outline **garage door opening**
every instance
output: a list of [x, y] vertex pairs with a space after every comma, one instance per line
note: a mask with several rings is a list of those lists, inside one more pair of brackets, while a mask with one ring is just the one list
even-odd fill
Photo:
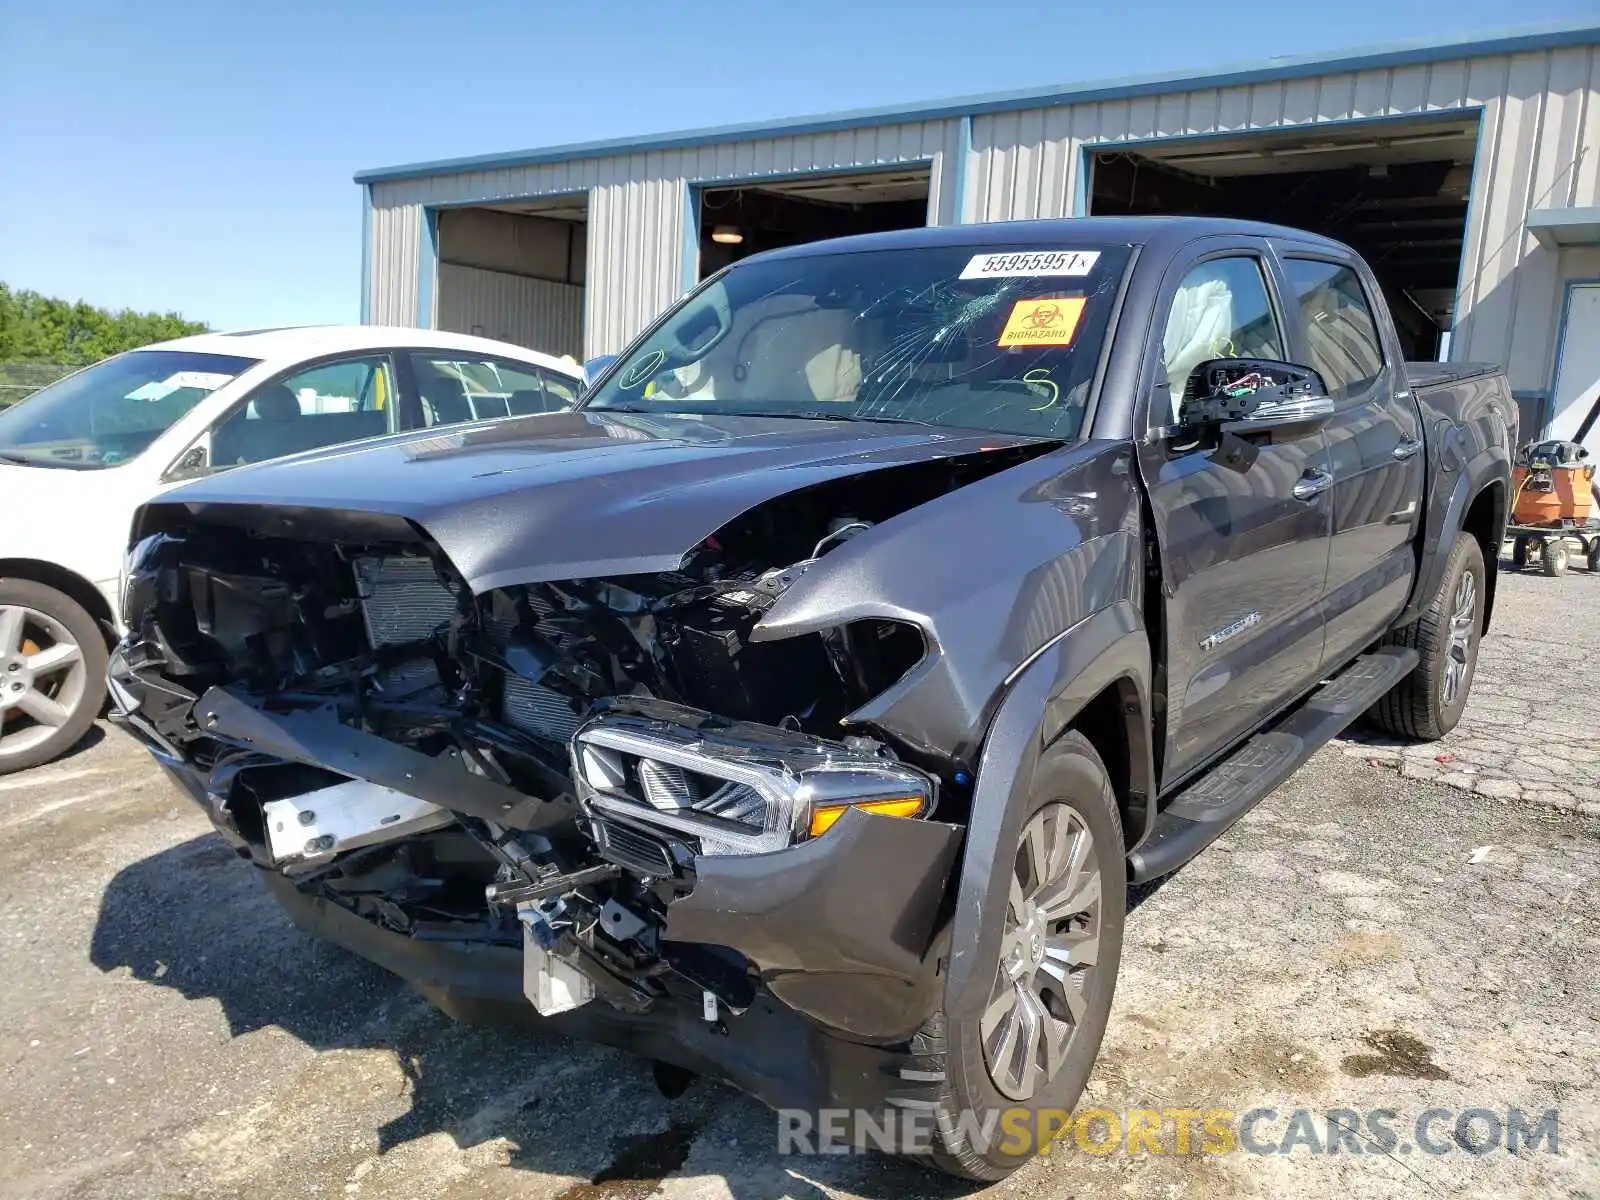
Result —
[[439, 211], [437, 220], [438, 290], [436, 324], [439, 329], [497, 339], [555, 355], [581, 356], [587, 221], [587, 197], [577, 196]]
[[1468, 196], [1477, 137], [1477, 117], [1454, 114], [1448, 117], [1342, 126], [1335, 130], [1274, 131], [1100, 153], [1094, 155], [1090, 208], [1094, 215], [1181, 214], [1236, 217], [1288, 225], [1333, 237], [1353, 247], [1371, 264], [1392, 310], [1408, 358], [1432, 361], [1447, 346], [1465, 235]]
[[818, 176], [754, 186], [703, 189], [699, 195], [699, 278], [704, 278], [730, 263], [756, 252], [843, 236], [929, 225], [930, 170], [923, 167], [903, 170]]

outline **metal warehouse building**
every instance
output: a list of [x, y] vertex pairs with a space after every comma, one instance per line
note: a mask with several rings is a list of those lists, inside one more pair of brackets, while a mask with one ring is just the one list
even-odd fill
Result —
[[697, 280], [746, 253], [829, 236], [910, 226], [1080, 215], [1183, 212], [1267, 219], [1331, 234], [1362, 251], [1381, 279], [1412, 357], [1492, 360], [1506, 364], [1530, 428], [1570, 434], [1600, 385], [1600, 27], [1566, 25], [1479, 39], [1414, 43], [1181, 76], [1144, 78], [403, 166], [364, 172], [362, 319], [478, 333], [578, 357], [616, 351]]

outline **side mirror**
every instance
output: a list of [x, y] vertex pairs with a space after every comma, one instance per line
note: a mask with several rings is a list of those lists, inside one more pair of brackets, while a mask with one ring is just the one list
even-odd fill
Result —
[[1209, 360], [1198, 365], [1189, 377], [1179, 412], [1179, 428], [1190, 431], [1228, 427], [1242, 433], [1323, 421], [1334, 415], [1335, 406], [1320, 375], [1314, 369], [1276, 360], [1231, 358]]
[[598, 379], [617, 359], [618, 355], [601, 355], [586, 361], [583, 365], [582, 370], [585, 388], [592, 387]]

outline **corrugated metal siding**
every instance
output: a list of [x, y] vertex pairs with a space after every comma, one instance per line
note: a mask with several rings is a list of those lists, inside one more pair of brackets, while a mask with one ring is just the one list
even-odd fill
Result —
[[417, 291], [421, 212], [419, 206], [395, 202], [379, 196], [386, 189], [374, 188], [374, 203], [371, 217], [370, 292], [369, 322], [380, 325], [415, 326], [419, 324], [417, 313]]
[[[1086, 145], [1277, 128], [1464, 109], [1479, 110], [1482, 122], [1452, 356], [1505, 362], [1518, 389], [1548, 387], [1562, 287], [1574, 260], [1537, 246], [1524, 225], [1529, 208], [1600, 204], [1600, 49], [1577, 47], [1401, 66], [974, 116], [965, 203], [972, 221], [1072, 215], [1087, 189], [1081, 159]], [[692, 184], [931, 161], [933, 165], [930, 210], [938, 224], [956, 221], [959, 120], [942, 119], [691, 147], [373, 184], [371, 234], [371, 320], [406, 324], [415, 323], [423, 207], [580, 192], [589, 196], [585, 354], [615, 352], [681, 292], [686, 275], [683, 253]]]
[[980, 116], [973, 120], [972, 219], [999, 220], [1072, 215], [1088, 184], [1080, 177], [1084, 145], [1200, 135], [1471, 108], [1481, 109], [1481, 130], [1462, 274], [1463, 285], [1452, 357], [1504, 362], [1517, 388], [1548, 386], [1562, 283], [1571, 276], [1556, 253], [1540, 248], [1524, 227], [1532, 207], [1600, 205], [1600, 50], [1582, 47], [1336, 74], [1320, 77]]
[[442, 330], [486, 336], [555, 355], [582, 353], [583, 287], [455, 264], [438, 265], [437, 327]]
[[923, 161], [931, 163], [930, 211], [939, 223], [953, 223], [959, 121], [939, 120], [670, 150], [373, 184], [371, 320], [382, 323], [417, 324], [417, 282], [423, 207], [457, 205], [548, 195], [587, 193], [589, 201], [585, 341], [585, 355], [618, 351], [683, 290], [685, 233], [692, 184], [733, 180], [748, 181], [821, 171], [881, 167]]

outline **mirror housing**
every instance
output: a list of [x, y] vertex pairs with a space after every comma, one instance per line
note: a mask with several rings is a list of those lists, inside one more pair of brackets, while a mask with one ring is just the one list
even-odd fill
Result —
[[1311, 368], [1272, 359], [1220, 358], [1199, 363], [1186, 382], [1185, 395], [1179, 411], [1179, 428], [1188, 431], [1228, 427], [1243, 433], [1326, 420], [1334, 414], [1335, 405], [1320, 374]]
[[604, 374], [617, 359], [618, 355], [600, 355], [585, 361], [582, 367], [583, 378], [586, 389], [593, 386], [600, 376]]

